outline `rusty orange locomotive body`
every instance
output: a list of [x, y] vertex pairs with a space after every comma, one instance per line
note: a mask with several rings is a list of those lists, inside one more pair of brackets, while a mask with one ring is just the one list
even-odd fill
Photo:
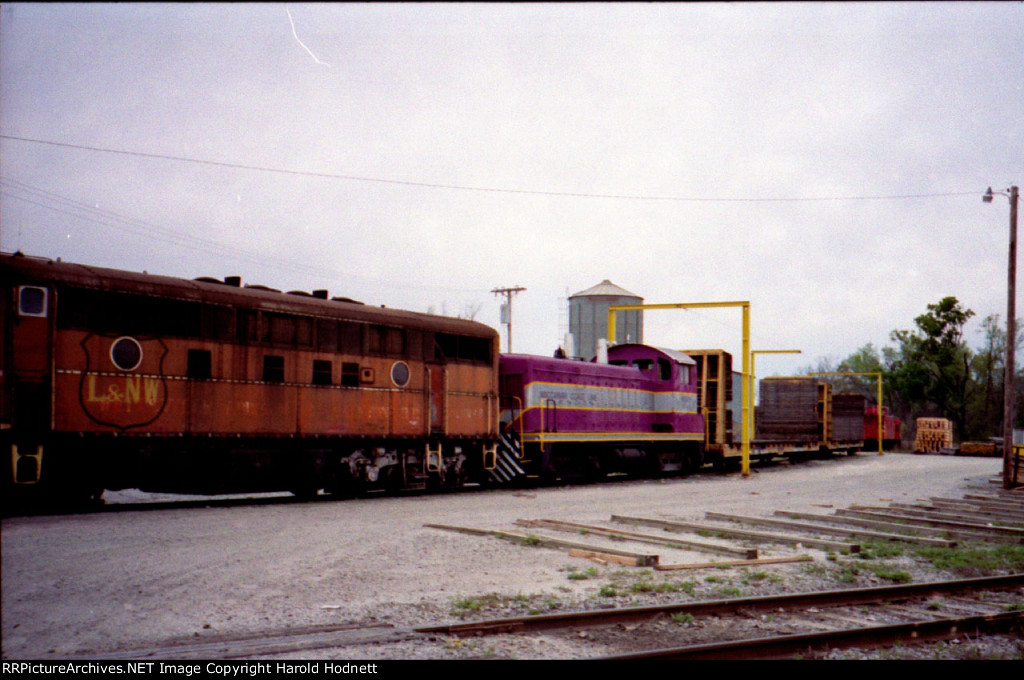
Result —
[[497, 433], [498, 337], [493, 328], [475, 322], [376, 307], [327, 296], [326, 292], [288, 293], [241, 285], [236, 278], [186, 280], [0, 254], [0, 355], [0, 441], [7, 464], [6, 487], [11, 494], [99, 495], [103, 489], [136, 488], [154, 491], [211, 493], [287, 489], [304, 495], [323, 489], [343, 495], [367, 489], [457, 485], [465, 478], [480, 478], [493, 462]]

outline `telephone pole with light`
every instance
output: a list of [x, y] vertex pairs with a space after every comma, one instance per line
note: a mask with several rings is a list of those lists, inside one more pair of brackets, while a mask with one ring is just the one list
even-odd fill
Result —
[[525, 290], [525, 287], [517, 286], [514, 287], [493, 289], [491, 292], [496, 295], [506, 295], [506, 301], [501, 308], [501, 323], [507, 324], [507, 343], [508, 353], [512, 353], [512, 299], [513, 295]]
[[1005, 192], [994, 192], [990, 186], [983, 197], [983, 202], [991, 204], [994, 194], [1008, 196], [1010, 204], [1010, 226], [1009, 245], [1007, 322], [1006, 343], [1006, 357], [1004, 371], [1003, 455], [1003, 489], [1010, 489], [1015, 485], [1017, 468], [1013, 437], [1014, 431], [1014, 354], [1016, 341], [1015, 326], [1015, 286], [1017, 223], [1019, 188], [1014, 184]]

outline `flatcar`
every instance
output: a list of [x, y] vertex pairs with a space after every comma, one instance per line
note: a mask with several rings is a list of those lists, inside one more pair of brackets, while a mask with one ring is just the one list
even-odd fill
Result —
[[468, 478], [481, 478], [493, 464], [498, 433], [498, 333], [477, 322], [370, 306], [319, 291], [288, 293], [242, 284], [238, 278], [187, 280], [4, 254], [0, 256], [0, 442], [6, 463], [5, 497], [96, 497], [105, 489], [136, 488], [152, 491], [211, 493], [284, 489], [307, 495], [322, 489], [344, 495], [367, 489], [456, 485]]
[[[767, 378], [760, 381], [760, 403], [755, 409], [753, 421], [754, 427], [750, 435], [750, 455], [752, 459], [769, 459], [777, 456], [802, 457], [832, 453], [850, 453], [862, 447], [864, 398], [856, 395], [833, 395], [831, 385], [811, 377]], [[723, 349], [687, 349], [681, 351], [696, 361], [698, 408], [706, 423], [704, 445], [704, 459], [718, 469], [738, 464], [742, 455], [742, 374], [733, 370], [733, 356]]]
[[525, 355], [502, 355], [499, 363], [501, 403], [502, 445], [495, 473], [503, 481], [526, 478], [597, 479], [613, 472], [651, 475], [694, 470], [703, 465], [704, 422], [697, 409], [695, 360], [680, 352], [633, 344], [608, 347], [607, 364]]
[[756, 412], [756, 440], [765, 443], [789, 442], [795, 453], [803, 446], [806, 451], [824, 453], [837, 452], [852, 453], [863, 446], [863, 422], [866, 399], [860, 394], [834, 393], [832, 384], [811, 377], [765, 378], [760, 384], [761, 401]]

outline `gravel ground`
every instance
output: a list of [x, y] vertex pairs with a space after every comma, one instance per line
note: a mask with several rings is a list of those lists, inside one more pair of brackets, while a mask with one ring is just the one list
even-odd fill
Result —
[[[864, 453], [830, 460], [754, 467], [751, 475], [706, 473], [679, 479], [618, 482], [587, 486], [374, 498], [351, 501], [201, 508], [4, 519], [2, 526], [2, 658], [53, 660], [157, 644], [168, 639], [194, 639], [347, 621], [399, 625], [648, 602], [835, 588], [838, 584], [824, 551], [802, 550], [815, 558], [814, 564], [789, 564], [757, 569], [662, 572], [594, 563], [559, 550], [527, 547], [500, 540], [423, 527], [427, 522], [516, 532], [515, 520], [547, 518], [609, 526], [611, 514], [702, 520], [707, 510], [769, 517], [776, 509], [825, 513], [855, 504], [885, 505], [937, 497], [959, 497], [977, 487], [993, 487], [1001, 466], [999, 459]], [[585, 635], [527, 638], [510, 636], [320, 651], [289, 655], [294, 658], [412, 659], [484, 657], [534, 659], [580, 658], [610, 653], [599, 639]], [[993, 638], [980, 648], [974, 640], [913, 650], [910, 656], [927, 658], [1021, 658], [1024, 642], [1018, 638]], [[650, 547], [663, 563], [709, 561], [710, 555]], [[636, 582], [675, 584], [676, 593], [636, 593]], [[906, 561], [915, 581], [951, 577]], [[761, 557], [796, 555], [797, 548], [762, 546]], [[108, 502], [137, 500], [141, 493], [108, 494]], [[865, 572], [853, 586], [885, 583]], [[893, 657], [847, 652], [842, 658]]]

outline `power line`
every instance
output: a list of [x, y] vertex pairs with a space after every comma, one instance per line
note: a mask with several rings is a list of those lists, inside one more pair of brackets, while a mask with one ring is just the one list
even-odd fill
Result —
[[895, 200], [973, 195], [981, 194], [984, 190], [914, 194], [813, 197], [698, 197], [615, 194], [500, 188], [378, 178], [346, 174], [295, 170], [144, 152], [121, 150], [43, 140], [0, 134], [1, 139], [128, 156], [200, 164], [219, 167], [290, 175], [428, 188], [461, 191], [567, 197], [646, 201], [726, 203], [791, 202], [810, 202], [864, 200]]
[[483, 293], [486, 289], [471, 289], [446, 286], [428, 286], [405, 284], [350, 274], [339, 278], [337, 271], [320, 267], [304, 262], [291, 261], [280, 258], [268, 258], [248, 252], [222, 242], [195, 236], [103, 209], [9, 178], [0, 177], [0, 193], [10, 199], [18, 200], [50, 211], [121, 231], [132, 233], [158, 241], [204, 253], [218, 253], [242, 262], [273, 268], [289, 273], [302, 271], [322, 279], [350, 284], [353, 279], [397, 289], [444, 291], [455, 293]]

